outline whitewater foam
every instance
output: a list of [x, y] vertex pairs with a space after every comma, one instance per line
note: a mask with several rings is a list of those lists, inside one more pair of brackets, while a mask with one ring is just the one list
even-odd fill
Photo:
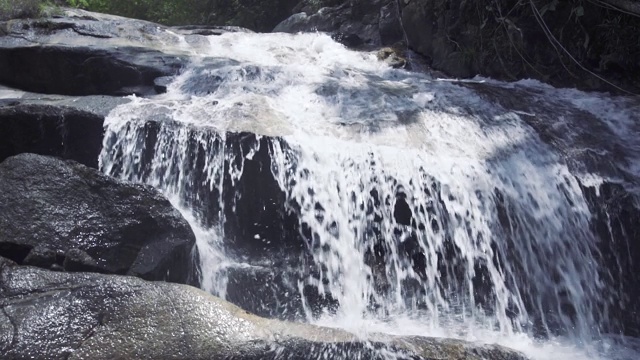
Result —
[[[469, 83], [438, 81], [423, 75], [390, 68], [378, 61], [373, 53], [349, 51], [323, 34], [227, 34], [208, 38], [209, 50], [199, 47], [193, 66], [170, 83], [167, 93], [148, 99], [137, 98], [115, 109], [108, 117], [101, 166], [105, 173], [133, 181], [146, 182], [162, 190], [185, 215], [196, 232], [201, 259], [204, 289], [225, 297], [228, 267], [243, 266], [224, 249], [224, 213], [206, 214], [195, 206], [193, 186], [207, 186], [224, 201], [224, 163], [240, 164], [230, 168], [232, 184], [243, 176], [243, 161], [258, 150], [259, 141], [243, 156], [225, 151], [225, 132], [249, 131], [269, 138], [272, 173], [286, 197], [289, 211], [297, 213], [302, 228], [310, 229], [304, 239], [319, 271], [297, 284], [300, 292], [310, 286], [341, 304], [317, 316], [307, 307], [308, 321], [362, 333], [372, 331], [462, 338], [503, 344], [524, 351], [534, 359], [633, 359], [638, 353], [631, 347], [621, 347], [599, 333], [608, 326], [602, 316], [616, 299], [601, 278], [596, 237], [588, 229], [591, 215], [578, 182], [598, 184], [603, 175], [584, 170], [577, 179], [564, 155], [542, 139], [528, 118], [555, 115], [547, 109], [512, 109], [489, 101]], [[637, 145], [628, 128], [635, 118], [627, 100], [547, 87], [538, 83], [506, 84], [482, 80], [481, 84], [506, 89], [524, 88], [589, 113], [612, 129], [621, 143]], [[157, 127], [153, 149], [147, 148], [150, 122]], [[201, 164], [189, 158], [196, 150], [205, 157]], [[196, 165], [203, 167], [204, 178], [193, 171]], [[629, 355], [613, 356], [625, 348]], [[542, 333], [548, 340], [532, 340]]]

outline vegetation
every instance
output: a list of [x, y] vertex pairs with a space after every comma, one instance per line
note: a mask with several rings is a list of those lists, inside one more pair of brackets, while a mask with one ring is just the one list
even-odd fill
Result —
[[243, 26], [258, 31], [270, 31], [281, 20], [287, 17], [290, 11], [299, 0], [276, 0], [272, 1], [254, 0], [0, 0], [0, 20], [15, 18], [37, 17], [41, 15], [45, 9], [57, 6], [67, 6], [151, 21], [167, 25], [206, 24]]
[[203, 12], [205, 5], [208, 1], [202, 0], [98, 0], [67, 0], [68, 5], [74, 7], [82, 8], [93, 11], [114, 14], [134, 18], [152, 21], [169, 25], [173, 25], [191, 23], [201, 23], [205, 20]]
[[610, 2], [640, 5], [640, 1], [629, 0], [520, 0], [493, 0], [486, 3], [467, 4], [456, 10], [464, 19], [451, 25], [448, 40], [464, 60], [462, 65], [471, 73], [481, 73], [513, 80], [529, 77], [533, 77], [559, 85], [578, 85], [585, 88], [628, 90], [635, 93], [640, 86], [638, 82], [640, 57], [640, 16], [619, 6], [612, 6]]
[[40, 0], [0, 0], [0, 20], [5, 20], [13, 18], [20, 18], [35, 17], [39, 16], [47, 2]]
[[[467, 76], [479, 73], [494, 77], [514, 80], [529, 77], [537, 78], [558, 85], [579, 85], [586, 88], [601, 89], [603, 83], [614, 83], [637, 94], [640, 87], [640, 0], [491, 0], [487, 1], [426, 0], [419, 1], [432, 9], [432, 17], [440, 24], [430, 32], [445, 32], [439, 46], [443, 47], [443, 53], [452, 55], [442, 61], [444, 71], [457, 76]], [[104, 0], [0, 0], [0, 20], [23, 17], [36, 17], [56, 6], [68, 6], [152, 21], [168, 25], [205, 24], [216, 25], [236, 25], [259, 31], [268, 31], [291, 13], [292, 9], [312, 12], [323, 6], [332, 6], [349, 1], [353, 5], [366, 0]]]
[[260, 31], [270, 31], [281, 20], [287, 17], [291, 9], [299, 0], [277, 0], [273, 1], [253, 0], [117, 0], [66, 0], [70, 6], [78, 7], [93, 11], [101, 12], [142, 19], [169, 25], [200, 24], [231, 25], [241, 26]]

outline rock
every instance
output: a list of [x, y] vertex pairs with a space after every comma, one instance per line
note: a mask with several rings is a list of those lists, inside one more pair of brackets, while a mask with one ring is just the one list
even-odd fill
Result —
[[0, 83], [27, 91], [49, 94], [80, 95], [127, 95], [132, 94], [145, 95], [154, 94], [154, 78], [177, 74], [186, 63], [186, 58], [177, 45], [180, 39], [166, 30], [163, 26], [143, 21], [76, 10], [66, 10], [64, 16], [54, 18], [14, 20], [0, 24], [4, 33], [0, 38]]
[[23, 260], [23, 264], [28, 265], [35, 266], [43, 268], [51, 268], [56, 262], [56, 252], [53, 250], [45, 247], [39, 246], [35, 246]]
[[330, 354], [332, 358], [346, 358], [386, 359], [392, 354], [398, 359], [410, 359], [525, 360], [524, 355], [500, 346], [475, 344], [457, 340], [420, 337], [402, 337], [378, 334], [371, 334], [368, 341], [341, 330], [260, 318], [222, 300], [189, 286], [159, 282], [147, 282], [137, 278], [89, 273], [59, 273], [31, 267], [16, 266], [0, 260], [0, 308], [0, 347], [5, 358], [62, 359], [76, 360], [81, 359], [293, 359], [323, 358]]
[[227, 33], [253, 33], [253, 31], [248, 29], [237, 26], [229, 26], [207, 25], [187, 25], [183, 26], [175, 26], [171, 28], [181, 34], [186, 35], [201, 35], [205, 36], [216, 35], [221, 35]]
[[397, 68], [401, 68], [406, 66], [407, 60], [402, 56], [400, 50], [389, 47], [386, 47], [379, 50], [377, 54], [378, 60], [383, 61], [392, 67]]
[[[289, 261], [260, 265], [247, 265], [230, 267], [226, 269], [227, 281], [225, 292], [225, 299], [243, 309], [259, 316], [295, 321], [305, 321], [307, 316], [298, 284], [303, 283], [311, 276], [300, 269], [313, 268], [313, 266], [303, 267], [297, 259], [286, 259]], [[312, 316], [318, 316], [329, 311], [334, 311], [339, 307], [339, 303], [328, 294], [319, 294], [317, 288], [307, 284], [303, 290], [305, 306]]]
[[[542, 10], [544, 4], [520, 3], [514, 0], [480, 6], [476, 2], [467, 1], [457, 2], [446, 0], [412, 0], [401, 2], [401, 18], [409, 47], [429, 59], [431, 67], [452, 77], [467, 78], [479, 75], [510, 81], [522, 79], [533, 78], [562, 87], [577, 87], [589, 90], [621, 91], [598, 78], [603, 77], [609, 81], [636, 94], [640, 92], [639, 84], [635, 81], [640, 73], [640, 58], [637, 52], [627, 52], [627, 44], [633, 49], [637, 31], [627, 32], [620, 30], [605, 36], [585, 30], [613, 21], [624, 23], [621, 28], [636, 29], [640, 28], [640, 18], [616, 12], [605, 12], [595, 4], [585, 4], [581, 7], [583, 16], [574, 16], [575, 8], [571, 3], [559, 2], [552, 12]], [[609, 54], [628, 53], [623, 62], [615, 61], [611, 69], [606, 66]], [[544, 28], [534, 12], [535, 6], [543, 13]], [[561, 46], [548, 39], [547, 31], [551, 32]], [[561, 47], [569, 52], [572, 58], [557, 50]], [[612, 41], [620, 45], [614, 47], [610, 45]], [[568, 24], [570, 18], [577, 20]]]
[[620, 324], [620, 328], [612, 330], [636, 337], [640, 337], [640, 288], [640, 267], [636, 259], [640, 259], [640, 197], [620, 183], [605, 182], [596, 186], [582, 186], [583, 193], [588, 202], [591, 211], [593, 215], [593, 224], [594, 230], [601, 239], [600, 248], [602, 259], [608, 269], [607, 282], [616, 285], [611, 287], [610, 291], [620, 299], [609, 316], [611, 324]]
[[13, 266], [18, 265], [13, 261], [8, 259], [1, 256], [0, 257], [0, 271], [3, 267], [8, 266]]
[[303, 31], [307, 25], [305, 24], [309, 21], [309, 16], [304, 12], [300, 12], [292, 15], [278, 24], [272, 31], [273, 32], [295, 33]]
[[381, 43], [385, 45], [392, 44], [403, 41], [405, 36], [400, 19], [399, 8], [397, 1], [391, 1], [380, 9], [379, 21], [378, 24]]
[[167, 91], [168, 85], [172, 83], [175, 78], [176, 77], [170, 76], [162, 76], [164, 77], [159, 77], [155, 79], [154, 80], [154, 90], [159, 94], [166, 93]]
[[63, 263], [63, 268], [65, 271], [76, 272], [100, 272], [100, 267], [96, 261], [88, 254], [84, 251], [80, 249], [71, 249], [66, 252]]
[[81, 99], [65, 98], [43, 100], [29, 99], [4, 100], [5, 107], [0, 99], [0, 162], [9, 157], [26, 152], [72, 159], [90, 167], [97, 168], [98, 164], [98, 156], [101, 150], [103, 133], [103, 122], [108, 110], [129, 100], [104, 97], [86, 97]]
[[293, 320], [303, 320], [305, 315], [303, 310], [300, 293], [296, 291], [299, 278], [295, 276], [297, 271], [286, 267], [283, 263], [272, 266], [258, 266], [254, 265], [234, 266], [226, 269], [227, 283], [225, 294], [225, 300], [237, 305], [245, 310], [260, 316]]
[[349, 47], [358, 48], [370, 48], [385, 45], [390, 45], [404, 39], [395, 1], [383, 0], [355, 0], [351, 1], [326, 1], [327, 6], [319, 8], [305, 1], [294, 9], [309, 12], [296, 13], [273, 28], [273, 32], [285, 32], [290, 33], [316, 31], [326, 32], [332, 35], [335, 40]]
[[460, 8], [452, 6], [450, 10], [445, 10], [446, 0], [438, 0], [434, 1], [410, 1], [402, 10], [402, 19], [409, 47], [431, 59], [431, 65], [434, 69], [443, 71], [450, 76], [464, 78], [473, 76], [477, 73], [477, 69], [472, 67], [472, 63], [459, 57], [459, 52], [467, 43], [461, 43], [459, 38], [453, 38], [458, 41], [452, 41], [446, 36], [450, 25], [446, 22], [453, 22], [459, 14]]
[[101, 272], [133, 275], [152, 280], [164, 280], [186, 283], [198, 283], [195, 278], [194, 251], [195, 238], [188, 223], [159, 192], [147, 186], [133, 185], [120, 182], [75, 162], [31, 154], [22, 154], [5, 160], [0, 166], [0, 211], [3, 215], [0, 219], [0, 254], [19, 263], [25, 262], [35, 247], [44, 247], [65, 254], [66, 259], [61, 262], [67, 270], [94, 268]]
[[300, 0], [273, 0], [271, 1], [217, 1], [209, 2], [205, 8], [206, 14], [206, 22], [210, 24], [238, 26], [260, 32], [267, 32], [292, 13], [291, 11]]

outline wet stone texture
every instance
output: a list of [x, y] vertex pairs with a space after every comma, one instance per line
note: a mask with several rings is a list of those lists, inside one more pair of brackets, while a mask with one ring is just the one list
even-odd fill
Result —
[[47, 105], [13, 105], [15, 106], [0, 107], [0, 162], [8, 157], [25, 152], [30, 152], [45, 155], [53, 155], [73, 159], [85, 165], [97, 168], [97, 159], [101, 148], [102, 128], [103, 118], [97, 115], [71, 108], [58, 107]]
[[611, 291], [617, 293], [620, 299], [611, 316], [610, 322], [618, 326], [611, 331], [619, 331], [633, 337], [640, 336], [640, 304], [637, 300], [640, 296], [640, 279], [637, 275], [640, 269], [636, 260], [640, 258], [640, 202], [637, 196], [625, 189], [623, 185], [612, 183], [605, 183], [597, 187], [583, 187], [583, 191], [589, 203], [593, 216], [593, 227], [602, 241], [600, 246], [602, 260], [608, 270], [605, 279], [613, 284]]
[[131, 277], [85, 273], [64, 273], [17, 265], [0, 257], [0, 342], [3, 358], [10, 359], [169, 359], [281, 359], [400, 359], [425, 360], [429, 359], [456, 360], [525, 360], [521, 354], [498, 346], [489, 346], [459, 341], [417, 337], [401, 337], [374, 335], [369, 342], [340, 330], [269, 320], [252, 315], [237, 307], [189, 286], [157, 282], [148, 282]]
[[[161, 51], [157, 41], [164, 35], [163, 27], [151, 23], [97, 14], [90, 16], [80, 11], [71, 11], [64, 17], [44, 19], [30, 19], [10, 21], [2, 24], [3, 30], [0, 37], [0, 83], [28, 91], [49, 94], [80, 95], [124, 95], [135, 94], [142, 95], [155, 94], [154, 81], [158, 77], [174, 75], [185, 65], [186, 57]], [[171, 42], [166, 40], [167, 48]]]
[[0, 230], [0, 255], [17, 262], [61, 270], [89, 270], [107, 273], [136, 275], [149, 280], [161, 280], [197, 284], [195, 264], [196, 255], [194, 234], [186, 221], [159, 192], [149, 187], [123, 183], [75, 162], [31, 154], [22, 154], [6, 160], [0, 164]]

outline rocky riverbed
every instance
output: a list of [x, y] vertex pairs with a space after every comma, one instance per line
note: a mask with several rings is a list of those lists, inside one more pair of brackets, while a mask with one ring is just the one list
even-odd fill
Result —
[[[6, 359], [505, 359], [525, 359], [522, 353], [502, 346], [428, 335], [426, 329], [401, 336], [372, 331], [352, 332], [304, 323], [351, 306], [361, 315], [386, 316], [403, 307], [435, 315], [419, 321], [436, 323], [439, 315], [449, 325], [468, 315], [507, 336], [592, 336], [583, 326], [631, 336], [639, 335], [638, 268], [633, 259], [640, 257], [635, 163], [640, 147], [606, 122], [623, 114], [633, 123], [637, 99], [558, 90], [542, 84], [442, 81], [397, 69], [406, 60], [378, 47], [398, 41], [400, 18], [379, 14], [354, 29], [338, 22], [325, 29], [341, 42], [367, 51], [354, 53], [320, 35], [260, 38], [248, 30], [230, 27], [167, 27], [142, 21], [69, 9], [59, 16], [40, 19], [17, 19], [0, 23], [0, 85], [0, 149], [0, 353]], [[339, 6], [310, 15], [299, 15], [280, 25], [281, 31], [298, 31], [329, 18], [342, 21]], [[453, 127], [463, 118], [466, 132], [453, 140], [478, 145], [471, 152], [456, 147], [448, 131], [437, 132], [441, 120]], [[476, 185], [495, 180], [469, 198], [455, 189], [468, 174], [455, 172], [456, 166], [471, 171]], [[304, 127], [321, 133], [331, 145], [319, 154], [317, 139], [299, 130]], [[416, 155], [414, 164], [384, 157], [391, 153]], [[301, 66], [292, 60], [301, 53], [318, 63]], [[444, 154], [453, 169], [441, 172], [437, 160]], [[224, 279], [222, 288], [212, 278], [213, 268]], [[339, 171], [340, 179], [323, 175], [324, 170]], [[541, 185], [529, 186], [534, 174], [540, 175]], [[304, 71], [314, 65], [329, 75]], [[465, 233], [478, 235], [464, 247]], [[351, 248], [340, 247], [352, 238], [359, 241]], [[591, 104], [609, 104], [599, 113]], [[485, 141], [505, 146], [494, 151]], [[278, 102], [290, 95], [294, 105]], [[220, 294], [227, 302], [196, 287]], [[210, 256], [221, 247], [224, 257]], [[584, 96], [587, 106], [571, 97]], [[296, 89], [296, 97], [280, 90]], [[536, 169], [523, 176], [526, 165]]]

